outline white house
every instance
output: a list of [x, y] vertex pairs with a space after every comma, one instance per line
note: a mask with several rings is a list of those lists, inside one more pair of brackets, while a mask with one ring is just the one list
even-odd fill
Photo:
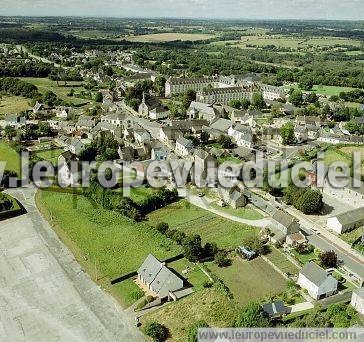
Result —
[[175, 147], [176, 154], [182, 157], [187, 156], [192, 152], [193, 148], [193, 142], [183, 137], [179, 137], [176, 141], [176, 149]]
[[336, 293], [338, 285], [338, 281], [330, 275], [328, 275], [326, 271], [315, 263], [313, 262], [308, 262], [302, 269], [299, 274], [298, 280], [297, 282], [302, 288], [307, 290], [310, 296], [316, 300], [319, 300], [330, 296]]
[[247, 126], [244, 126], [240, 124], [236, 124], [235, 126], [231, 126], [228, 131], [228, 134], [237, 145], [241, 147], [245, 147], [250, 149], [253, 148], [254, 144], [254, 136], [251, 127]]
[[59, 183], [65, 186], [76, 186], [80, 183], [80, 179], [82, 171], [82, 165], [75, 157], [71, 152], [67, 151], [59, 155], [58, 162], [58, 179]]
[[360, 314], [364, 315], [364, 287], [360, 288], [355, 291], [353, 291], [351, 302], [351, 304]]
[[327, 227], [337, 233], [341, 234], [364, 225], [364, 210], [363, 206], [358, 208], [329, 218], [327, 220]]

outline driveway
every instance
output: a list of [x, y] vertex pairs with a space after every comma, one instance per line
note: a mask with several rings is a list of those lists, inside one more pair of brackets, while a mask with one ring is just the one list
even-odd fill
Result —
[[34, 197], [36, 190], [32, 188], [9, 190], [8, 192], [23, 204], [28, 213], [22, 216], [0, 222], [0, 341], [33, 341], [42, 342], [65, 341], [69, 342], [92, 341], [141, 341], [145, 338], [134, 326], [125, 313], [114, 299], [98, 287], [83, 271], [70, 252], [57, 237], [48, 223], [44, 220], [35, 206]]

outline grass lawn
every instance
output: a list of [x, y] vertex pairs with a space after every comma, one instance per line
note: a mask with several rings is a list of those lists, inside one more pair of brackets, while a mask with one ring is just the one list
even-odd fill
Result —
[[29, 99], [23, 98], [25, 97], [13, 96], [3, 96], [1, 97], [0, 98], [0, 116], [3, 116], [7, 114], [17, 114], [27, 110], [31, 108], [29, 104]]
[[131, 197], [136, 203], [140, 203], [141, 202], [145, 199], [147, 198], [153, 193], [154, 189], [150, 187], [151, 188], [148, 188], [143, 185], [143, 186], [135, 188], [131, 188]]
[[62, 149], [53, 149], [55, 150], [50, 150], [38, 152], [36, 154], [38, 157], [50, 162], [54, 165], [56, 165], [58, 161], [58, 157], [65, 151]]
[[300, 269], [289, 260], [287, 258], [284, 254], [273, 246], [271, 248], [271, 252], [267, 255], [266, 256], [268, 260], [269, 260], [282, 271], [285, 273], [293, 275], [294, 274], [298, 274]]
[[152, 34], [142, 35], [136, 36], [126, 37], [127, 40], [137, 42], [167, 42], [179, 40], [182, 41], [196, 41], [209, 39], [214, 37], [214, 35], [207, 34], [189, 33], [155, 33], [157, 34]]
[[[204, 282], [209, 281], [209, 279], [205, 273], [203, 272], [199, 266], [195, 264], [188, 261], [188, 260], [184, 258], [177, 261], [171, 262], [173, 263], [168, 263], [168, 267], [174, 270], [184, 278], [193, 286], [195, 291], [203, 289], [203, 286]], [[185, 271], [188, 270], [187, 274], [182, 272]]]
[[258, 220], [264, 218], [264, 216], [258, 211], [252, 208], [247, 207], [235, 209], [229, 206], [223, 207], [219, 206], [216, 204], [212, 204], [213, 208], [226, 213], [229, 214], [249, 220]]
[[214, 288], [204, 289], [178, 301], [170, 303], [164, 307], [142, 317], [142, 324], [145, 325], [144, 323], [156, 321], [166, 326], [169, 330], [171, 341], [184, 342], [188, 340], [188, 332], [191, 325], [198, 321], [203, 320], [207, 322], [210, 327], [231, 327], [237, 312], [229, 300], [221, 292]]
[[14, 171], [18, 173], [19, 176], [21, 172], [20, 165], [20, 155], [14, 150], [10, 147], [10, 145], [4, 142], [0, 142], [0, 161], [5, 161], [6, 165], [5, 169], [8, 170]]
[[294, 250], [291, 250], [291, 252], [296, 259], [303, 265], [304, 265], [308, 262], [318, 260], [318, 256], [313, 252], [305, 254], [301, 254]]
[[224, 268], [219, 268], [215, 263], [210, 263], [209, 269], [225, 282], [225, 284], [230, 290], [233, 293], [234, 299], [241, 307], [252, 301], [260, 301], [267, 297], [270, 297], [281, 293], [285, 290], [287, 282], [284, 277], [272, 268], [269, 264], [259, 257], [251, 261], [243, 260], [237, 256], [233, 261], [231, 266]]
[[[336, 95], [337, 96], [342, 92], [348, 92], [355, 89], [356, 88], [346, 87], [333, 86], [321, 85], [314, 85], [314, 86], [311, 91], [307, 91], [310, 92], [314, 92], [321, 95], [330, 96], [328, 97]], [[297, 89], [298, 88], [297, 84], [296, 86], [289, 85], [291, 86], [286, 86], [287, 89], [293, 88]]]
[[[129, 272], [136, 270], [141, 264], [149, 253], [153, 253], [158, 258], [162, 260], [176, 255], [180, 252], [179, 248], [172, 244], [169, 240], [145, 223], [136, 223], [115, 212], [94, 207], [84, 196], [74, 196], [70, 194], [45, 191], [38, 191], [37, 196], [37, 204], [57, 233], [74, 254], [76, 259], [84, 266], [92, 277], [97, 280], [104, 279], [110, 280]], [[124, 305], [130, 304], [130, 292], [119, 291], [121, 300]], [[136, 290], [131, 286], [126, 286], [126, 290]]]
[[68, 81], [66, 86], [64, 86], [64, 82], [59, 82], [59, 85], [56, 84], [58, 83], [47, 78], [22, 78], [25, 82], [31, 83], [38, 87], [39, 93], [44, 93], [50, 91], [54, 92], [58, 97], [67, 102], [77, 105], [87, 104], [93, 101], [86, 99], [78, 98], [75, 96], [72, 97], [67, 95], [71, 89], [74, 89], [76, 94], [82, 90], [85, 90], [83, 86], [82, 82], [72, 81]]
[[345, 241], [350, 244], [352, 244], [354, 243], [364, 235], [364, 227], [359, 227], [359, 228], [352, 230], [352, 231], [341, 234], [340, 237]]
[[223, 218], [203, 209], [197, 207], [185, 201], [181, 201], [156, 211], [148, 215], [150, 224], [153, 226], [160, 222], [165, 222], [169, 224], [172, 229], [177, 229], [183, 231], [187, 234], [199, 234], [204, 242], [215, 242], [221, 248], [235, 248], [240, 244], [245, 237], [257, 234], [257, 229]]
[[324, 163], [328, 166], [332, 164], [333, 162], [337, 161], [341, 161], [347, 163], [349, 166], [351, 162], [351, 157], [350, 157], [344, 153], [340, 153], [340, 151], [335, 149], [336, 148], [329, 148], [324, 154]]

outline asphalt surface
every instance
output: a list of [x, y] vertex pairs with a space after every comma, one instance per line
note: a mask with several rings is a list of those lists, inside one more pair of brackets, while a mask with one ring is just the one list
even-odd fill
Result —
[[15, 218], [0, 222], [0, 341], [52, 342], [57, 341], [77, 342], [86, 341], [143, 341], [144, 337], [139, 330], [135, 328], [130, 316], [126, 314], [112, 297], [97, 286], [81, 268], [70, 252], [58, 238], [48, 223], [41, 216], [34, 203], [35, 188], [12, 190], [8, 192], [21, 202], [27, 210], [27, 214]]

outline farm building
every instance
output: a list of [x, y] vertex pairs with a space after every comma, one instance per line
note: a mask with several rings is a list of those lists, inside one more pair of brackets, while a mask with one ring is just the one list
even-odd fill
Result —
[[246, 260], [251, 260], [256, 257], [256, 253], [243, 246], [239, 246], [236, 250], [237, 253], [243, 258], [248, 259]]
[[282, 301], [274, 301], [276, 302], [269, 303], [262, 305], [263, 311], [268, 314], [270, 318], [279, 318], [283, 316], [287, 313], [287, 308]]
[[362, 226], [364, 223], [364, 208], [362, 207], [334, 216], [327, 219], [327, 227], [340, 234], [344, 233], [358, 227]]
[[364, 288], [360, 288], [355, 291], [354, 291], [352, 295], [351, 304], [360, 314], [364, 315]]

